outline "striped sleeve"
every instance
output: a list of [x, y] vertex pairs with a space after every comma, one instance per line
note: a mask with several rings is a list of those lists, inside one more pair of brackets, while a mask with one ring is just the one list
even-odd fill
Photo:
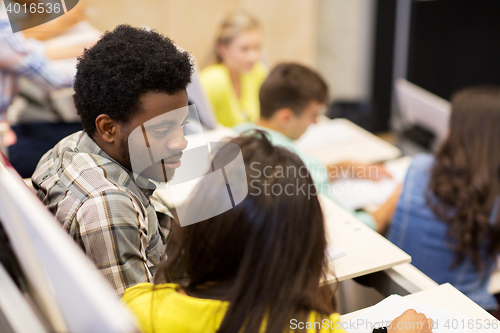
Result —
[[72, 78], [58, 71], [50, 65], [50, 61], [46, 58], [43, 47], [37, 44], [37, 42], [25, 39], [20, 33], [15, 34], [2, 31], [0, 34], [0, 43], [2, 51], [0, 54], [0, 68], [5, 72], [21, 76], [25, 76], [33, 80], [46, 86], [48, 90], [61, 88], [71, 86], [72, 82]]
[[48, 90], [48, 91], [71, 86], [73, 78], [70, 76], [60, 72], [51, 65], [50, 61], [46, 58], [44, 48], [41, 43], [33, 40], [28, 40], [20, 33], [12, 33], [8, 19], [0, 12], [0, 120], [5, 118], [5, 113], [13, 98], [17, 92], [17, 80], [19, 76], [24, 76], [40, 84]]

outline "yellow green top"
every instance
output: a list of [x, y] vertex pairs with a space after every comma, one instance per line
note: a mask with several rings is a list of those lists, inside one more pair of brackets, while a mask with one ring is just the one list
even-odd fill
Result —
[[[214, 333], [218, 330], [226, 312], [229, 303], [225, 301], [197, 298], [186, 295], [179, 292], [180, 288], [179, 284], [166, 284], [156, 285], [153, 292], [153, 284], [147, 283], [141, 283], [127, 289], [122, 299], [135, 315], [141, 331], [145, 333], [153, 332], [158, 333]], [[340, 326], [338, 314], [332, 314], [326, 319], [317, 319], [315, 328], [321, 328], [320, 333], [332, 332], [337, 333], [345, 333]], [[308, 333], [318, 332], [314, 329], [314, 320], [315, 314], [311, 313], [308, 322], [299, 322], [292, 319], [290, 323], [291, 332], [300, 327], [307, 328]]]
[[226, 66], [222, 64], [214, 64], [203, 69], [200, 73], [200, 79], [203, 87], [211, 104], [218, 122], [227, 127], [232, 127], [240, 123], [247, 121], [254, 122], [258, 120], [260, 114], [259, 99], [259, 88], [269, 72], [262, 63], [256, 63], [253, 67], [251, 71], [241, 74], [240, 79], [240, 97], [237, 96], [229, 75], [229, 72]]

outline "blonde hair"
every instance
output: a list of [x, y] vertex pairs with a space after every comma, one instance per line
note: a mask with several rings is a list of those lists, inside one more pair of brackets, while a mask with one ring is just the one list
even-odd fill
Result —
[[206, 66], [216, 63], [221, 63], [222, 59], [218, 53], [217, 50], [218, 45], [229, 45], [236, 37], [245, 32], [260, 29], [260, 25], [257, 19], [252, 15], [243, 11], [237, 11], [235, 12], [227, 13], [219, 20], [219, 24], [212, 52], [206, 64]]

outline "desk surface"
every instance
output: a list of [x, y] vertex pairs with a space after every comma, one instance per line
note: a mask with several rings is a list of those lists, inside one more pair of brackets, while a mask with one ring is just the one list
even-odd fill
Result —
[[[473, 319], [482, 319], [491, 321], [496, 319], [458, 290], [451, 285], [447, 283], [434, 288], [423, 291], [406, 296], [407, 298], [430, 305], [443, 308], [461, 313]], [[369, 308], [360, 310], [341, 316], [341, 321], [346, 322], [357, 317]]]
[[[399, 149], [346, 119], [341, 118], [330, 120], [323, 120], [317, 125], [311, 125], [304, 136], [308, 143], [305, 142], [301, 139], [297, 141], [297, 146], [305, 152], [317, 158], [326, 165], [349, 160], [355, 160], [360, 162], [369, 163], [391, 160], [400, 156], [401, 152]], [[208, 131], [203, 133], [207, 141], [216, 141], [228, 136], [237, 136], [237, 133], [231, 129], [224, 127], [220, 127], [214, 130]], [[320, 133], [315, 133], [317, 126], [332, 126], [325, 130], [338, 130], [338, 133], [331, 133], [331, 140], [322, 138], [325, 133], [324, 127]], [[188, 142], [192, 141], [194, 137], [197, 139], [203, 134], [186, 135]], [[345, 134], [345, 138], [341, 137]]]
[[[321, 203], [325, 216], [327, 231], [327, 237], [330, 244], [345, 249], [347, 256], [331, 261], [330, 266], [339, 281], [345, 280], [383, 270], [412, 261], [411, 257], [376, 232], [365, 225], [326, 197], [320, 196]], [[188, 141], [188, 149], [198, 146], [206, 142], [219, 141], [224, 138], [238, 135], [233, 131], [225, 127], [200, 134], [185, 136]], [[173, 202], [168, 189], [159, 189], [155, 191], [156, 195], [169, 206], [173, 206]], [[327, 283], [334, 283], [336, 278], [327, 275]]]
[[[331, 262], [330, 266], [339, 281], [345, 280], [387, 269], [402, 264], [411, 262], [411, 257], [382, 236], [365, 225], [343, 209], [327, 198], [321, 195], [319, 195], [320, 201], [325, 217], [328, 242], [333, 245], [346, 249], [347, 255]], [[327, 276], [327, 283], [335, 282], [334, 276]]]
[[[299, 147], [305, 152], [321, 161], [323, 164], [328, 165], [352, 160], [364, 163], [375, 163], [390, 160], [401, 156], [401, 151], [397, 148], [346, 119], [338, 118], [339, 119], [326, 120], [310, 126], [302, 138], [298, 142]], [[314, 136], [321, 132], [330, 132], [324, 126], [331, 126], [331, 132], [342, 132], [340, 133], [332, 133], [330, 137], [323, 140], [316, 138], [312, 140], [308, 140], [308, 136]], [[307, 139], [308, 143], [304, 142]]]

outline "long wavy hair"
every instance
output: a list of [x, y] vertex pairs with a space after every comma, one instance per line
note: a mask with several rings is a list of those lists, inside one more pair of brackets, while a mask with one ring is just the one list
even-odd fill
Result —
[[[260, 332], [265, 322], [265, 333], [280, 332], [290, 329], [290, 320], [306, 321], [313, 310], [318, 316], [314, 321], [321, 321], [333, 312], [333, 288], [319, 286], [328, 269], [325, 257], [326, 239], [322, 211], [317, 197], [297, 189], [315, 187], [311, 177], [297, 177], [291, 170], [307, 170], [298, 156], [283, 148], [273, 146], [264, 133], [259, 131], [254, 135], [245, 135], [229, 141], [240, 146], [246, 167], [249, 194], [242, 202], [230, 210], [201, 222], [183, 227], [176, 225], [172, 232], [166, 254], [168, 258], [161, 263], [154, 281], [156, 285], [164, 281], [180, 283], [189, 296], [229, 301], [229, 306], [217, 333], [231, 333], [235, 332], [254, 333]], [[227, 188], [202, 180], [196, 190], [198, 195], [188, 203], [196, 210], [209, 209], [219, 197], [227, 192]], [[274, 195], [279, 187], [290, 195]], [[279, 173], [280, 166], [289, 172]]]
[[500, 200], [500, 87], [485, 87], [464, 89], [453, 96], [451, 101], [452, 109], [449, 127], [449, 135], [438, 151], [432, 170], [427, 201], [437, 217], [449, 224], [449, 236], [453, 241], [456, 259], [452, 266], [458, 265], [466, 258], [471, 260], [479, 270], [483, 270], [483, 264], [488, 256], [492, 258], [500, 251], [500, 218], [498, 211]]

